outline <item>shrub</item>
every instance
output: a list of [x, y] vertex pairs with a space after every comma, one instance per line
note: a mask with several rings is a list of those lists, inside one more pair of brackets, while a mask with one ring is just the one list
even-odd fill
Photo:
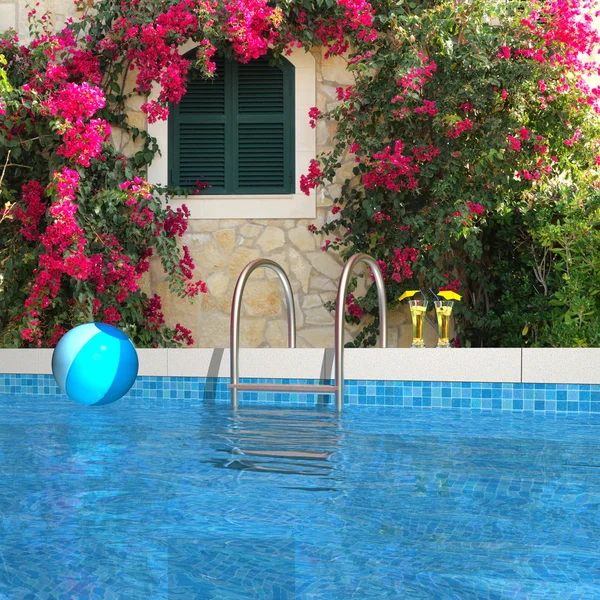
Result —
[[[312, 119], [330, 119], [337, 123], [336, 147], [313, 162], [303, 182], [306, 191], [338, 176], [348, 158], [355, 163], [332, 210], [333, 217], [316, 232], [328, 235], [324, 248], [347, 257], [357, 252], [367, 252], [378, 259], [392, 300], [413, 287], [450, 288], [465, 295], [456, 311], [461, 342], [467, 345], [502, 345], [577, 343], [574, 335], [551, 333], [556, 315], [548, 306], [566, 306], [566, 313], [600, 316], [595, 307], [573, 303], [572, 285], [597, 277], [597, 256], [571, 264], [568, 275], [564, 232], [553, 238], [550, 233], [576, 198], [583, 204], [579, 210], [570, 209], [562, 227], [584, 230], [590, 213], [588, 191], [598, 178], [599, 148], [598, 88], [591, 88], [586, 79], [599, 72], [596, 57], [599, 37], [592, 25], [592, 4], [583, 0], [499, 3], [477, 0], [468, 3], [446, 2], [375, 3], [377, 40], [368, 43], [358, 40], [348, 62], [356, 77], [356, 85], [338, 89], [338, 105], [325, 115], [313, 108]], [[366, 296], [352, 300], [364, 315], [377, 315], [374, 288]], [[376, 319], [357, 338], [355, 345], [375, 343]], [[584, 242], [568, 246], [574, 253], [597, 251], [590, 237]]]

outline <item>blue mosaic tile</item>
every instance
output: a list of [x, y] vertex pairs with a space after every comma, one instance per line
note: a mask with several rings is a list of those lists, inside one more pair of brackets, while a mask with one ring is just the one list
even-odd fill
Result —
[[[349, 408], [341, 418], [328, 408], [302, 406], [300, 410], [281, 410], [275, 402], [322, 403], [323, 396], [255, 393], [242, 395], [242, 403], [269, 402], [273, 406], [249, 407], [232, 416], [225, 380], [185, 378], [140, 378], [130, 396], [141, 401], [89, 410], [47, 393], [56, 388], [51, 380], [0, 376], [0, 384], [16, 391], [0, 397], [0, 446], [5, 485], [0, 487], [2, 514], [0, 598], [88, 598], [96, 600], [190, 598], [308, 600], [435, 598], [486, 599], [599, 598], [600, 560], [597, 550], [600, 473], [596, 441], [600, 416], [565, 413], [548, 418], [532, 411], [535, 402], [556, 407], [557, 400], [534, 400], [535, 386], [529, 400], [510, 394], [522, 386], [471, 385], [471, 391], [501, 389], [501, 398], [462, 397], [464, 387], [436, 382], [365, 382], [377, 391], [375, 398], [348, 393]], [[386, 409], [364, 403], [405, 402], [421, 402], [421, 408]], [[428, 398], [433, 406], [449, 408], [454, 399], [476, 411], [426, 410]], [[49, 397], [45, 403], [23, 393], [30, 387]], [[502, 412], [492, 413], [493, 402], [502, 402]], [[434, 391], [453, 391], [448, 398]]]
[[[492, 383], [483, 382], [369, 381], [347, 380], [345, 388], [345, 404], [369, 407], [390, 406], [421, 408], [449, 408], [487, 411], [531, 411], [548, 413], [587, 414], [600, 412], [600, 385]], [[165, 404], [175, 402], [201, 400], [215, 402], [229, 402], [230, 395], [227, 378], [161, 377], [138, 377], [128, 396]], [[0, 394], [54, 396], [61, 395], [52, 375], [0, 374]], [[332, 404], [331, 396], [258, 392], [240, 392], [240, 402], [251, 404], [290, 404], [301, 405]], [[260, 383], [334, 384], [332, 380], [294, 379], [257, 379], [243, 378], [243, 382]]]

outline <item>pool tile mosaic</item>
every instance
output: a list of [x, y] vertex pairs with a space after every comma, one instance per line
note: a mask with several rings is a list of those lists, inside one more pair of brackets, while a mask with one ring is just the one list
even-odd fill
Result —
[[[345, 403], [349, 405], [377, 407], [392, 406], [419, 408], [437, 408], [503, 411], [580, 414], [600, 413], [600, 385], [576, 384], [489, 383], [471, 382], [399, 381], [380, 381], [346, 380]], [[176, 401], [184, 404], [198, 400], [214, 402], [229, 402], [228, 378], [172, 377], [139, 377], [127, 396], [159, 404]], [[0, 394], [29, 394], [51, 396], [62, 394], [51, 375], [10, 374], [0, 374]], [[287, 403], [297, 405], [328, 404], [332, 402], [331, 397], [322, 395], [255, 392], [241, 392], [240, 403], [256, 404]], [[254, 383], [277, 383], [332, 384], [331, 380], [242, 378], [241, 382]]]
[[[0, 395], [0, 473], [1, 477], [0, 600], [597, 600], [600, 596], [600, 462], [597, 449], [600, 415], [551, 415], [511, 411], [429, 410], [351, 406], [340, 416], [322, 407], [248, 406], [234, 413], [224, 402], [178, 401], [201, 382], [177, 380], [165, 399], [154, 403], [143, 398], [144, 382], [152, 394], [162, 386], [155, 381], [140, 381], [142, 396], [92, 410], [57, 396]], [[411, 385], [413, 405], [422, 385]]]

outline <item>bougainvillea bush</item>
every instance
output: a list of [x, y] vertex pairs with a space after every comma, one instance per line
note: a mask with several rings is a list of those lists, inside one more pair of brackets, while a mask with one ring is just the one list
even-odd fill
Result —
[[[70, 326], [93, 319], [120, 324], [141, 347], [192, 343], [190, 331], [165, 326], [159, 296], [148, 297], [138, 286], [153, 254], [160, 258], [174, 293], [192, 298], [206, 288], [194, 275], [190, 252], [176, 242], [185, 233], [187, 211], [168, 208], [169, 190], [156, 189], [145, 181], [145, 168], [159, 150], [154, 139], [128, 124], [126, 104], [136, 94], [150, 122], [166, 118], [170, 105], [181, 100], [190, 68], [213, 77], [217, 52], [245, 63], [273, 49], [276, 57], [294, 47], [324, 46], [324, 56], [345, 55], [356, 84], [338, 90], [339, 104], [327, 115], [314, 108], [306, 118], [337, 121], [335, 150], [314, 160], [300, 180], [304, 192], [348, 175], [326, 225], [312, 230], [327, 235], [323, 251], [338, 251], [344, 257], [363, 250], [379, 259], [391, 300], [414, 286], [457, 289], [465, 297], [457, 311], [460, 340], [472, 345], [593, 344], [600, 308], [592, 283], [597, 274], [598, 191], [596, 186], [599, 157], [598, 91], [585, 78], [598, 72], [594, 54], [599, 39], [592, 26], [593, 6], [586, 0], [562, 0], [537, 2], [350, 0], [129, 0], [87, 0], [77, 2], [80, 17], [55, 34], [48, 16], [31, 13], [32, 41], [24, 45], [10, 32], [0, 36], [0, 271], [0, 345], [51, 346]], [[348, 296], [349, 319], [366, 323], [355, 344], [373, 344], [375, 323], [364, 318], [376, 312], [372, 288], [365, 297]], [[109, 143], [111, 129], [123, 129], [144, 145], [134, 156], [121, 156]], [[196, 59], [187, 61], [178, 50], [189, 39], [197, 43]]]
[[[133, 94], [142, 97], [141, 107], [150, 122], [167, 118], [170, 103], [180, 102], [190, 69], [197, 69], [210, 78], [215, 71], [214, 54], [219, 51], [244, 63], [265, 54], [272, 45], [281, 49], [303, 44], [294, 33], [304, 31], [305, 12], [291, 4], [280, 8], [262, 0], [186, 0], [175, 2], [162, 0], [96, 1], [76, 2], [81, 17], [54, 33], [50, 15], [30, 12], [31, 43], [22, 45], [13, 31], [0, 36], [0, 274], [0, 346], [52, 346], [72, 326], [92, 319], [120, 325], [139, 346], [192, 344], [191, 332], [178, 324], [173, 330], [165, 325], [159, 296], [147, 297], [138, 284], [153, 255], [160, 258], [173, 293], [191, 298], [207, 290], [203, 281], [194, 279], [194, 265], [188, 249], [176, 243], [186, 230], [187, 209], [171, 210], [163, 191], [145, 182], [145, 168], [159, 150], [154, 139], [127, 123], [126, 103]], [[341, 0], [323, 8], [332, 12], [317, 34], [322, 43], [332, 45], [331, 53], [344, 51], [346, 34], [366, 36], [371, 15], [364, 15], [362, 4]], [[129, 157], [117, 153], [110, 143], [111, 128], [121, 128], [145, 143], [143, 149]], [[180, 56], [179, 45], [193, 39], [199, 48], [194, 62]], [[127, 94], [127, 81], [135, 80], [134, 91]], [[159, 91], [157, 99], [148, 99], [154, 86]]]
[[[464, 295], [456, 309], [459, 340], [464, 345], [593, 345], [600, 342], [600, 305], [596, 287], [600, 274], [598, 248], [598, 179], [600, 159], [599, 90], [589, 80], [598, 74], [597, 52], [600, 39], [593, 25], [596, 7], [585, 0], [548, 0], [528, 2], [451, 1], [375, 4], [374, 24], [379, 33], [375, 41], [355, 41], [348, 65], [356, 75], [356, 85], [338, 89], [339, 105], [325, 115], [313, 108], [310, 118], [338, 121], [336, 149], [314, 161], [302, 184], [308, 189], [324, 184], [338, 173], [340, 165], [349, 159], [355, 163], [333, 208], [334, 219], [315, 232], [328, 234], [324, 249], [348, 256], [361, 250], [378, 258], [392, 300], [408, 289], [451, 289]], [[353, 320], [377, 313], [375, 291], [372, 287], [366, 297], [348, 299]], [[355, 344], [373, 344], [376, 322], [365, 327]]]

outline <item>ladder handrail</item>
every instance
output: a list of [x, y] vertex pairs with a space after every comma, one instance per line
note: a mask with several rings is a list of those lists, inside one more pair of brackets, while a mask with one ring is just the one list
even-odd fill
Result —
[[[247, 280], [254, 270], [260, 267], [269, 268], [276, 272], [284, 288], [287, 308], [288, 326], [288, 348], [296, 348], [296, 324], [293, 292], [287, 275], [281, 266], [272, 260], [263, 258], [252, 261], [244, 268], [239, 277], [233, 295], [230, 322], [230, 362], [231, 384], [239, 384], [239, 324], [241, 312], [241, 303]], [[231, 388], [232, 408], [237, 409], [238, 405], [238, 392], [237, 388]]]
[[336, 393], [336, 412], [341, 412], [343, 407], [344, 387], [343, 366], [344, 340], [344, 333], [345, 303], [350, 277], [355, 266], [362, 262], [369, 266], [374, 278], [377, 287], [380, 319], [380, 340], [382, 348], [387, 348], [387, 301], [384, 281], [378, 263], [369, 255], [362, 253], [351, 256], [345, 265], [339, 282], [336, 306], [335, 335], [335, 384], [337, 388]]
[[[356, 265], [362, 262], [369, 266], [374, 278], [378, 295], [380, 322], [380, 344], [382, 348], [387, 348], [387, 301], [384, 281], [378, 263], [370, 256], [366, 254], [356, 254], [347, 261], [342, 272], [339, 283], [336, 304], [334, 356], [335, 362], [335, 382], [336, 408], [337, 412], [341, 412], [343, 408], [344, 384], [343, 370], [344, 366], [344, 334], [345, 302], [350, 278]], [[270, 268], [276, 272], [284, 288], [287, 308], [288, 326], [288, 348], [296, 348], [296, 330], [295, 309], [293, 292], [287, 275], [281, 266], [272, 260], [263, 258], [252, 261], [244, 268], [239, 277], [234, 292], [232, 302], [230, 336], [230, 382], [232, 406], [235, 411], [238, 407], [239, 363], [239, 324], [241, 312], [241, 303], [246, 283], [249, 277], [254, 270], [260, 267]]]

